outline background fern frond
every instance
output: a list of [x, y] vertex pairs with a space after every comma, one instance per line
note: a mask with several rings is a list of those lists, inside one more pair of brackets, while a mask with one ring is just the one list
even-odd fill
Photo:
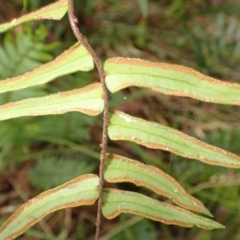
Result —
[[19, 75], [27, 71], [29, 71], [39, 66], [43, 63], [52, 60], [53, 58], [51, 51], [58, 46], [58, 42], [50, 45], [44, 43], [46, 36], [46, 31], [47, 31], [43, 25], [40, 25], [34, 32], [27, 27], [25, 27], [25, 31], [17, 32], [14, 33], [10, 32], [5, 35], [2, 46], [0, 46], [0, 79], [3, 79]]
[[45, 157], [38, 159], [36, 164], [29, 173], [29, 177], [31, 181], [35, 186], [39, 187], [44, 190], [48, 190], [48, 189], [56, 187], [64, 183], [73, 179], [73, 176], [77, 177], [83, 174], [93, 172], [96, 167], [98, 162], [91, 159], [83, 154], [75, 153], [66, 155], [64, 158], [59, 158], [56, 156]]

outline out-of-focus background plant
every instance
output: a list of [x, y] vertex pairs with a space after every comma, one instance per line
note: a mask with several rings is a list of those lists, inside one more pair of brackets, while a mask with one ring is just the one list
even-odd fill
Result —
[[[95, 1], [79, 0], [76, 4], [76, 11], [82, 31], [87, 37], [90, 43], [102, 60], [114, 56], [133, 57], [164, 62], [175, 63], [189, 66], [206, 74], [227, 81], [240, 82], [240, 3], [236, 0], [175, 0], [171, 1], [143, 0], [128, 1], [100, 0]], [[59, 116], [47, 116], [35, 118], [26, 117], [0, 122], [0, 221], [4, 220], [24, 202], [43, 190], [51, 188], [82, 174], [97, 171], [99, 146], [101, 135], [101, 121], [99, 117], [92, 118], [78, 113], [69, 113]], [[218, 221], [228, 227], [224, 230], [208, 231], [195, 228], [189, 229], [156, 223], [134, 216], [121, 216], [115, 220], [102, 224], [106, 233], [101, 239], [142, 239], [157, 240], [214, 239], [221, 240], [225, 239], [240, 240], [240, 190], [240, 174], [238, 170], [215, 167], [160, 151], [151, 151], [134, 144], [118, 142], [108, 146], [112, 151], [140, 159], [144, 162], [159, 167], [173, 176], [192, 194], [199, 198], [214, 215]], [[112, 108], [120, 104], [120, 109], [131, 114], [177, 128], [186, 133], [207, 142], [240, 155], [240, 111], [239, 107], [203, 103], [192, 99], [161, 95], [145, 90], [131, 88], [113, 95], [115, 97], [109, 101]], [[15, 76], [51, 60], [65, 49], [69, 47], [76, 41], [71, 30], [66, 16], [61, 22], [46, 21], [26, 24], [0, 36], [0, 79]], [[38, 239], [85, 239], [94, 234], [96, 207], [92, 206], [65, 210], [50, 215], [20, 238], [25, 240]], [[62, 91], [84, 86], [96, 80], [97, 76], [96, 72], [87, 73], [79, 72], [45, 85], [10, 93], [0, 94], [0, 104], [25, 97], [40, 96], [53, 92]], [[0, 24], [53, 2], [49, 0], [38, 1], [29, 0], [11, 0], [0, 2]], [[149, 194], [153, 193], [124, 183], [124, 187]]]

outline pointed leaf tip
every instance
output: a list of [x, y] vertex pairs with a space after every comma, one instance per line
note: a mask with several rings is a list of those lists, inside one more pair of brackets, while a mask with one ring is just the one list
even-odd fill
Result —
[[112, 219], [123, 213], [133, 214], [141, 216], [148, 218], [152, 220], [161, 222], [165, 224], [171, 224], [186, 227], [198, 226], [199, 228], [208, 229], [219, 229], [224, 228], [224, 226], [210, 219], [196, 215], [188, 211], [178, 207], [173, 206], [170, 204], [160, 202], [151, 198], [138, 193], [131, 192], [114, 189], [105, 189], [103, 195], [103, 207], [102, 211], [104, 216], [108, 219]]
[[140, 186], [146, 187], [150, 189], [156, 193], [167, 197], [173, 200], [177, 204], [182, 207], [187, 209], [203, 213], [209, 216], [212, 216], [210, 212], [204, 206], [201, 202], [187, 193], [174, 178], [155, 167], [141, 163], [132, 159], [127, 158], [119, 155], [107, 153], [107, 158], [105, 162], [105, 170], [104, 177], [106, 181], [115, 183], [116, 182], [130, 182]]
[[137, 118], [119, 111], [113, 111], [110, 115], [110, 123], [109, 127], [108, 134], [111, 140], [121, 140], [134, 142], [143, 146], [153, 149], [160, 149], [172, 152], [178, 155], [188, 158], [199, 160], [203, 162], [208, 164], [234, 168], [240, 168], [240, 157], [234, 154], [224, 150], [208, 144], [172, 128], [156, 123]]

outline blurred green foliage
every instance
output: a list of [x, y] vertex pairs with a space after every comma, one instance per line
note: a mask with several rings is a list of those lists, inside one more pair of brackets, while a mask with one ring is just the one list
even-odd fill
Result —
[[29, 174], [29, 178], [32, 183], [37, 186], [44, 190], [48, 190], [48, 189], [56, 187], [63, 184], [80, 175], [88, 173], [92, 173], [97, 166], [97, 162], [82, 154], [75, 155], [76, 153], [68, 156], [64, 156], [64, 158], [56, 157], [51, 157], [39, 158], [35, 166], [30, 170]]

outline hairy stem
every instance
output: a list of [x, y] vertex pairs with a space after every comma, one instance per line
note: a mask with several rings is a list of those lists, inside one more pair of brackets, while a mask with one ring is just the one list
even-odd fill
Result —
[[102, 148], [100, 157], [99, 176], [99, 191], [98, 206], [97, 210], [96, 227], [95, 240], [99, 240], [100, 232], [102, 213], [101, 214], [102, 209], [102, 197], [103, 193], [104, 175], [104, 165], [107, 147], [108, 141], [107, 135], [108, 129], [108, 93], [105, 81], [105, 73], [103, 69], [102, 65], [98, 57], [95, 52], [92, 48], [84, 38], [77, 25], [77, 19], [75, 15], [74, 14], [74, 9], [73, 2], [72, 0], [68, 0], [68, 15], [71, 27], [75, 36], [82, 45], [86, 48], [93, 58], [95, 64], [97, 68], [100, 79], [102, 84], [103, 94], [104, 103], [103, 122], [102, 140], [101, 145]]

